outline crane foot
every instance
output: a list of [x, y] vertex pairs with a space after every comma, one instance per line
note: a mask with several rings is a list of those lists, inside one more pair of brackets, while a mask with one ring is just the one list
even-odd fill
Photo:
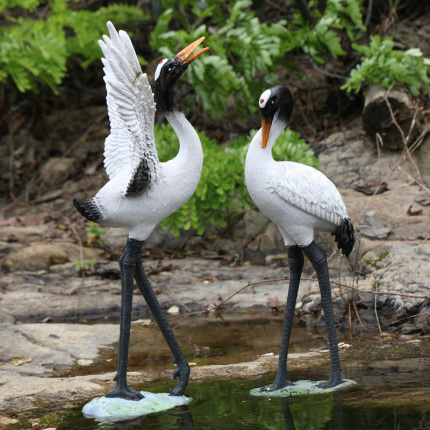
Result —
[[133, 390], [129, 387], [128, 386], [124, 387], [121, 387], [121, 389], [118, 385], [117, 387], [106, 394], [105, 397], [112, 398], [120, 398], [128, 400], [138, 401], [145, 397], [138, 391]]
[[180, 396], [184, 395], [187, 386], [190, 373], [190, 367], [186, 361], [178, 365], [173, 374], [173, 378], [175, 379], [179, 377], [178, 384], [174, 389], [170, 389], [169, 395], [174, 396]]
[[288, 381], [284, 378], [275, 378], [275, 381], [270, 385], [264, 386], [266, 387], [261, 388], [261, 391], [265, 391], [270, 392], [279, 390], [288, 386], [294, 385], [293, 384], [293, 383], [289, 381]]
[[336, 387], [336, 386], [341, 384], [345, 382], [346, 381], [343, 381], [340, 375], [341, 374], [334, 376], [333, 376], [327, 381], [322, 382], [317, 385], [318, 388], [323, 388], [323, 389]]

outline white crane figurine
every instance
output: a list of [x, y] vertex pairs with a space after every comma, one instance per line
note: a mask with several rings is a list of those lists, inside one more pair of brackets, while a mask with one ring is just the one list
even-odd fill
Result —
[[183, 395], [188, 382], [190, 369], [152, 288], [142, 265], [141, 250], [143, 244], [158, 223], [182, 206], [193, 194], [199, 182], [203, 160], [203, 153], [198, 135], [182, 113], [177, 108], [173, 100], [173, 88], [189, 65], [210, 48], [205, 48], [191, 55], [197, 46], [203, 41], [204, 37], [191, 44], [172, 58], [162, 60], [158, 65], [155, 74], [155, 101], [179, 137], [180, 148], [176, 158], [165, 163], [160, 163], [157, 155], [153, 130], [156, 105], [147, 77], [142, 71], [129, 36], [123, 31], [117, 32], [112, 23], [107, 22], [110, 38], [106, 36], [99, 43], [105, 57], [102, 61], [104, 65], [108, 109], [111, 131], [105, 141], [104, 164], [109, 180], [92, 199], [86, 200], [73, 199], [75, 207], [87, 219], [107, 227], [125, 228], [128, 233], [127, 245], [119, 261], [121, 273], [122, 289], [118, 369], [115, 379], [118, 385], [105, 396], [139, 400], [144, 396], [127, 385], [127, 367], [134, 278], [156, 321], [173, 355], [173, 361], [177, 366], [173, 374], [174, 378], [179, 378], [177, 386], [169, 394], [177, 396]]
[[293, 98], [289, 89], [278, 85], [268, 89], [261, 94], [259, 104], [262, 115], [262, 127], [256, 134], [250, 144], [245, 163], [245, 177], [248, 190], [255, 203], [262, 212], [277, 225], [287, 248], [290, 273], [289, 288], [284, 321], [277, 374], [274, 383], [263, 389], [270, 391], [278, 390], [292, 384], [286, 380], [288, 350], [296, 301], [304, 259], [303, 254], [308, 257], [316, 272], [319, 284], [328, 336], [331, 362], [331, 376], [329, 381], [318, 384], [320, 388], [334, 387], [342, 383], [336, 331], [333, 310], [327, 261], [325, 253], [314, 241], [314, 230], [326, 231], [332, 233], [343, 253], [348, 256], [353, 248], [355, 240], [354, 229], [341, 197], [335, 186], [325, 175], [311, 167], [295, 162], [276, 162], [272, 156], [272, 147], [291, 117], [293, 109]]

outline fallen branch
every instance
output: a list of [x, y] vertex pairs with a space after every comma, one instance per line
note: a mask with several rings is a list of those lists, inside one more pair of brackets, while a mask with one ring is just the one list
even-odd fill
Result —
[[378, 296], [374, 295], [374, 310], [375, 316], [379, 331], [379, 332], [382, 336], [382, 331], [381, 326], [379, 321], [379, 317], [377, 311], [377, 297]]
[[[239, 289], [232, 294], [226, 299], [222, 301], [218, 304], [214, 306], [209, 310], [208, 309], [186, 313], [172, 318], [171, 317], [170, 321], [183, 317], [188, 316], [203, 314], [219, 309], [223, 305], [230, 301], [233, 297], [249, 287], [262, 284], [285, 281], [289, 281], [289, 277], [281, 277], [249, 283]], [[335, 281], [331, 281], [331, 283], [342, 288], [344, 287], [352, 289], [364, 294], [383, 295], [400, 296], [405, 297], [425, 299], [430, 299], [430, 296], [422, 295], [416, 295], [410, 294], [389, 292], [371, 291], [365, 291], [355, 287], [345, 284], [340, 283]], [[309, 278], [301, 278], [301, 280], [310, 281], [317, 281], [317, 279]]]
[[[423, 295], [419, 295], [400, 293], [391, 292], [371, 291], [365, 291], [358, 288], [357, 287], [353, 287], [349, 285], [339, 283], [335, 281], [331, 281], [331, 283], [336, 285], [340, 287], [343, 287], [353, 289], [359, 292], [364, 294], [385, 295], [400, 296], [413, 298], [430, 299], [430, 296]], [[305, 279], [307, 278], [303, 278], [301, 279]]]
[[[417, 317], [420, 314], [413, 314], [415, 315], [410, 315], [406, 317], [400, 318], [396, 320], [386, 324], [387, 327], [398, 323], [402, 321]], [[356, 340], [364, 336], [366, 336], [372, 333], [372, 332], [379, 331], [379, 326], [378, 328], [370, 330], [369, 330], [365, 333], [359, 335], [353, 338], [352, 341]], [[381, 333], [381, 336], [383, 336], [383, 333]]]
[[[210, 309], [210, 311], [214, 311], [216, 310], [229, 301], [236, 295], [243, 291], [245, 289], [251, 286], [267, 283], [284, 281], [290, 279], [287, 277], [283, 278], [274, 278], [274, 279], [258, 281], [253, 283], [249, 283], [246, 285], [242, 287], [231, 295], [226, 299], [221, 302]], [[181, 317], [202, 314], [209, 312], [209, 310], [204, 309], [206, 310], [196, 311], [180, 315], [170, 319], [170, 321], [174, 320]]]

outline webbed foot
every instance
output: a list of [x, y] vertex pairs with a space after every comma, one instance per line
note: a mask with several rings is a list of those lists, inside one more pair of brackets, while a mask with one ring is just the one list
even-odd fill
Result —
[[117, 386], [116, 388], [108, 392], [105, 396], [105, 397], [112, 398], [120, 398], [128, 400], [138, 401], [144, 398], [143, 394], [137, 391], [133, 390], [129, 387], [128, 386], [122, 387]]
[[327, 381], [322, 382], [317, 385], [318, 388], [324, 388], [322, 389], [332, 388], [345, 382], [346, 381], [343, 381], [340, 375], [335, 375], [337, 376], [333, 376]]
[[270, 392], [279, 390], [288, 386], [294, 385], [293, 384], [293, 383], [283, 378], [275, 378], [275, 381], [270, 385], [264, 386], [260, 391]]
[[190, 373], [190, 368], [189, 364], [185, 361], [177, 366], [173, 374], [173, 378], [175, 379], [179, 377], [178, 384], [174, 389], [170, 389], [169, 395], [174, 396], [180, 396], [184, 395], [187, 386]]

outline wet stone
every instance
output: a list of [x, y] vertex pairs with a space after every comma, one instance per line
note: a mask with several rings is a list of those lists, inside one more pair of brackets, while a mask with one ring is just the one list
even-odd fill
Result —
[[318, 385], [327, 381], [316, 381], [300, 380], [295, 382], [291, 385], [275, 391], [269, 391], [264, 388], [256, 388], [250, 391], [250, 395], [258, 397], [274, 398], [283, 397], [292, 397], [304, 395], [318, 395], [340, 391], [345, 391], [350, 389], [357, 385], [357, 382], [345, 378], [342, 383], [334, 387], [326, 388], [320, 388]]
[[85, 417], [92, 418], [101, 423], [111, 423], [121, 421], [130, 420], [142, 416], [170, 409], [176, 406], [184, 405], [190, 403], [192, 399], [185, 396], [171, 396], [167, 393], [160, 393], [156, 394], [148, 392], [142, 391], [144, 398], [138, 401], [133, 401], [117, 398], [113, 398], [99, 397], [94, 399], [85, 405], [82, 411]]

